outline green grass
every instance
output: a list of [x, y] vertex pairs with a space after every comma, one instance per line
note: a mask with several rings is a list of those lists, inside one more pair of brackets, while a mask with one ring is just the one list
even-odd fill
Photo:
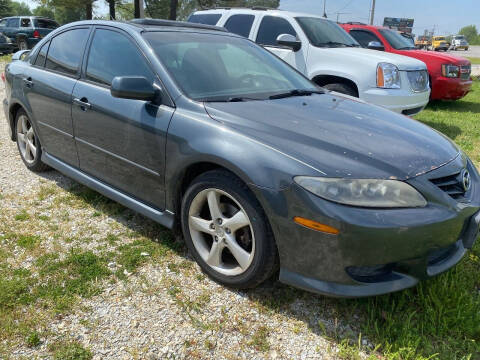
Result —
[[474, 57], [465, 57], [473, 64], [480, 64], [480, 58]]

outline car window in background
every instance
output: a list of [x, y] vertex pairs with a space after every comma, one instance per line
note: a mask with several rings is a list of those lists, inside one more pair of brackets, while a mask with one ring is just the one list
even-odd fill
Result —
[[412, 42], [408, 39], [404, 37], [397, 32], [389, 29], [378, 29], [381, 34], [388, 42], [393, 48], [399, 50], [403, 50], [414, 49]]
[[377, 42], [382, 43], [378, 37], [374, 34], [368, 31], [360, 30], [351, 30], [349, 34], [358, 42], [361, 46], [366, 48], [370, 42], [374, 41]]
[[5, 27], [6, 27], [7, 23], [7, 19], [2, 19], [4, 20], [0, 20], [0, 28]]
[[297, 35], [291, 24], [285, 19], [280, 17], [272, 16], [264, 16], [260, 25], [258, 32], [256, 41], [258, 44], [270, 46], [278, 46], [277, 39], [279, 35], [284, 34], [288, 34], [292, 35], [296, 37]]
[[23, 27], [31, 27], [31, 20], [28, 18], [22, 18], [21, 21], [20, 26]]
[[358, 42], [337, 24], [331, 21], [313, 17], [297, 17], [296, 19], [308, 38], [312, 45], [319, 47], [342, 47], [344, 46], [355, 47], [359, 46]]
[[46, 57], [48, 49], [48, 47], [50, 42], [46, 42], [41, 48], [35, 60], [34, 65], [41, 67], [43, 67], [45, 64]]
[[188, 18], [188, 22], [195, 23], [210, 25], [216, 25], [218, 21], [221, 17], [221, 14], [193, 14]]
[[34, 25], [36, 28], [55, 29], [59, 27], [59, 24], [56, 22], [52, 20], [46, 19], [34, 19]]
[[232, 101], [229, 99], [267, 99], [272, 95], [290, 91], [295, 89], [318, 90], [316, 86], [274, 55], [249, 41], [243, 38], [219, 35], [215, 36], [210, 34], [186, 33], [147, 32], [143, 35], [151, 45], [155, 53], [165, 66], [176, 82], [189, 98], [199, 101]]
[[5, 26], [10, 27], [14, 28], [19, 27], [19, 20], [21, 19], [17, 18], [10, 18], [12, 19], [7, 19], [7, 25]]
[[95, 33], [90, 49], [87, 66], [87, 79], [106, 85], [110, 86], [114, 77], [119, 76], [143, 76], [153, 82], [155, 75], [146, 63], [145, 59], [136, 46], [125, 36], [117, 32], [103, 29], [97, 29]]
[[[78, 72], [86, 41], [90, 30], [86, 28], [81, 28], [67, 31], [55, 37], [51, 40], [51, 44], [49, 48], [45, 67], [52, 70], [71, 75], [75, 74]], [[71, 45], [75, 43], [75, 47]]]
[[242, 36], [248, 38], [255, 18], [255, 15], [239, 14], [238, 15], [234, 15], [230, 17], [227, 21], [224, 26], [227, 30], [231, 32]]

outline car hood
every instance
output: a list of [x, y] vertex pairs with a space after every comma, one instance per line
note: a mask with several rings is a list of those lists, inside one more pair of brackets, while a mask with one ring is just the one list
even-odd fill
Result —
[[[389, 111], [385, 109], [333, 93], [322, 94], [273, 100], [223, 103], [205, 103], [206, 112], [214, 119], [235, 130], [312, 167], [330, 177], [357, 178], [408, 179], [432, 170], [446, 164], [457, 156], [459, 151], [455, 144], [442, 134], [415, 120]], [[256, 154], [251, 154], [253, 162]]]
[[447, 53], [434, 52], [430, 51], [422, 50], [399, 50], [398, 53], [428, 62], [428, 60], [437, 60], [445, 63], [456, 64], [468, 64], [469, 62], [467, 59]]
[[[323, 51], [327, 50], [329, 54], [340, 56], [345, 59], [350, 58], [353, 64], [357, 64], [359, 61], [375, 63], [375, 65], [382, 62], [391, 63], [397, 66], [399, 70], [403, 70], [406, 71], [411, 70], [426, 69], [426, 65], [421, 61], [401, 55], [374, 50], [348, 47], [318, 48], [312, 46], [313, 51]], [[326, 55], [322, 53], [324, 57]]]

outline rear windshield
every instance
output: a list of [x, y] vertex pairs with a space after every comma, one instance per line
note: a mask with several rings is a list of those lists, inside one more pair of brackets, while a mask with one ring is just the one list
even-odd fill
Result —
[[38, 28], [55, 29], [60, 26], [59, 25], [59, 24], [52, 20], [44, 19], [34, 19], [34, 27]]
[[221, 17], [221, 14], [193, 14], [188, 18], [188, 22], [195, 23], [210, 25], [216, 25], [218, 21]]

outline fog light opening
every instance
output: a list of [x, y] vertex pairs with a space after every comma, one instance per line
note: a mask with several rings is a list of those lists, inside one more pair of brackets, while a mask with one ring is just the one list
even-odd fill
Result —
[[325, 224], [320, 223], [315, 221], [300, 217], [294, 217], [293, 219], [295, 223], [296, 223], [303, 226], [313, 230], [322, 232], [335, 235], [339, 234], [339, 230], [335, 228]]

